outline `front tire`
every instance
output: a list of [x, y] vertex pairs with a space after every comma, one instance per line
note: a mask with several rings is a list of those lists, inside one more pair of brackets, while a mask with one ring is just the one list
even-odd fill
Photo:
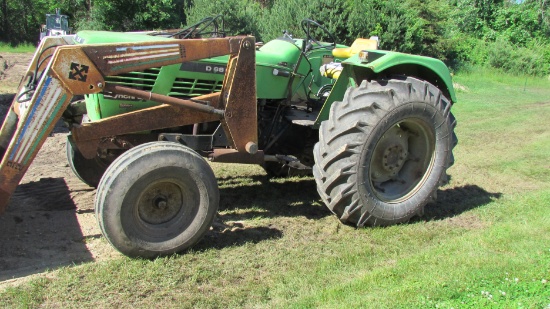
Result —
[[211, 226], [219, 204], [219, 193], [214, 173], [206, 161], [198, 154], [186, 146], [169, 142], [151, 142], [130, 149], [114, 161], [106, 171], [99, 185], [95, 205], [96, 216], [104, 236], [116, 249], [127, 256], [149, 258], [177, 253], [188, 248], [198, 242]]
[[109, 163], [103, 160], [97, 156], [91, 159], [85, 158], [82, 154], [77, 148], [73, 146], [68, 137], [66, 143], [66, 156], [70, 167], [74, 174], [83, 182], [91, 187], [97, 188], [101, 178], [104, 173], [109, 165]]
[[331, 108], [329, 119], [321, 124], [319, 141], [314, 148], [315, 165], [313, 170], [319, 193], [327, 206], [342, 222], [360, 227], [367, 225], [374, 226], [384, 226], [407, 221], [416, 214], [421, 215], [426, 204], [435, 199], [437, 188], [447, 180], [446, 170], [454, 163], [452, 152], [457, 140], [453, 130], [457, 122], [450, 111], [451, 103], [439, 89], [427, 82], [411, 77], [385, 80], [364, 81], [359, 87], [348, 89], [342, 102], [335, 102]]

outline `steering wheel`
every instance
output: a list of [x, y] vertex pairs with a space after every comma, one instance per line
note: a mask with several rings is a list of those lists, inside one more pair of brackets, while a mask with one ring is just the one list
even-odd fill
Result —
[[[203, 35], [209, 34], [212, 37], [225, 37], [224, 25], [224, 21], [222, 15], [217, 15], [213, 17], [206, 17], [196, 23], [173, 34], [169, 37], [175, 37], [179, 39], [195, 38], [199, 38]], [[220, 24], [219, 19], [221, 19], [221, 32], [220, 29]], [[206, 31], [211, 30], [212, 31]]]
[[[321, 25], [317, 22], [310, 19], [305, 19], [301, 21], [301, 26], [306, 35], [306, 44], [304, 48], [304, 52], [311, 50], [324, 48], [331, 49], [336, 47], [336, 39], [334, 35], [328, 29]], [[321, 43], [314, 37], [312, 32], [318, 28], [322, 30], [323, 33], [329, 37], [331, 43], [327, 45]], [[315, 43], [318, 46], [314, 46]]]

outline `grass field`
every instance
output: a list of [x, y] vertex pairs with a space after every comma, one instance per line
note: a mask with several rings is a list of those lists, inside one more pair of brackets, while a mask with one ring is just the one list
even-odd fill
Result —
[[0, 42], [0, 52], [21, 53], [34, 53], [36, 49], [36, 46], [26, 43], [28, 44], [23, 44], [16, 46], [10, 46], [12, 45], [6, 43]]
[[385, 228], [354, 229], [340, 224], [321, 203], [312, 178], [268, 179], [260, 168], [240, 165], [214, 165], [221, 191], [219, 219], [224, 224], [216, 226], [194, 250], [181, 255], [149, 261], [120, 258], [58, 269], [0, 293], [0, 307], [88, 308], [92, 307], [265, 308], [550, 308], [550, 128], [550, 81], [479, 71], [456, 75], [459, 103], [452, 109], [458, 120], [457, 134], [460, 142], [455, 149], [456, 164], [449, 170], [453, 181], [438, 192], [438, 203], [427, 206], [425, 216], [406, 224]]

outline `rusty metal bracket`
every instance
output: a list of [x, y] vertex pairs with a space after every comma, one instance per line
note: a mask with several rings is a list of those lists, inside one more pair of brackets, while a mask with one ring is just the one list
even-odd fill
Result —
[[222, 124], [226, 133], [236, 149], [240, 152], [247, 152], [253, 155], [257, 150], [258, 137], [257, 134], [257, 113], [255, 61], [255, 46], [253, 36], [242, 40], [238, 55], [230, 58], [222, 92], [222, 98], [225, 109], [225, 116]]
[[[95, 122], [85, 124], [72, 128], [72, 134], [76, 145], [85, 158], [94, 158], [101, 138], [132, 133], [194, 124], [221, 120], [218, 114], [190, 112], [187, 108], [177, 106], [165, 105], [157, 106], [111, 117]], [[201, 101], [208, 102], [210, 107], [215, 109], [219, 107], [220, 97], [220, 93], [215, 93], [195, 98]]]

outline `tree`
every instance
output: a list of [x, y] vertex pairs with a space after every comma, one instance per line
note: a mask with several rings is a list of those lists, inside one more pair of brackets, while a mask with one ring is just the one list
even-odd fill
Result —
[[[335, 35], [339, 43], [345, 42], [347, 38], [347, 32], [346, 21], [348, 14], [346, 7], [345, 2], [341, 0], [320, 0], [316, 1], [300, 0], [276, 0], [271, 9], [267, 14], [263, 14], [260, 26], [262, 35], [265, 40], [270, 40], [281, 36], [284, 30], [286, 30], [296, 37], [304, 37], [304, 32], [300, 25], [302, 20], [306, 18], [317, 21]], [[318, 31], [314, 33], [319, 40], [329, 40], [328, 36], [322, 31]]]
[[378, 36], [380, 41], [380, 48], [390, 50], [413, 53], [417, 52], [421, 49], [422, 35], [422, 21], [416, 17], [416, 10], [409, 10], [406, 5], [402, 2], [383, 0], [376, 0], [372, 1], [364, 0], [351, 2], [348, 25], [349, 27], [350, 39], [362, 37]]
[[81, 17], [76, 23], [77, 29], [124, 31], [150, 30], [162, 28], [176, 28], [185, 23], [185, 17], [183, 11], [186, 0], [118, 0], [114, 1], [104, 0], [96, 0], [92, 2], [86, 15]]
[[10, 0], [12, 1], [3, 0], [1, 9], [2, 13], [2, 31], [0, 35], [0, 40], [16, 45], [25, 41], [36, 42], [38, 39], [40, 21], [38, 16], [44, 11], [43, 2], [39, 1], [25, 0], [18, 1]]
[[194, 0], [191, 7], [186, 11], [187, 24], [190, 25], [195, 23], [206, 17], [222, 14], [224, 18], [226, 33], [235, 35], [240, 34], [252, 35], [256, 36], [257, 40], [261, 37], [259, 30], [259, 22], [262, 12], [260, 3], [252, 0]]

